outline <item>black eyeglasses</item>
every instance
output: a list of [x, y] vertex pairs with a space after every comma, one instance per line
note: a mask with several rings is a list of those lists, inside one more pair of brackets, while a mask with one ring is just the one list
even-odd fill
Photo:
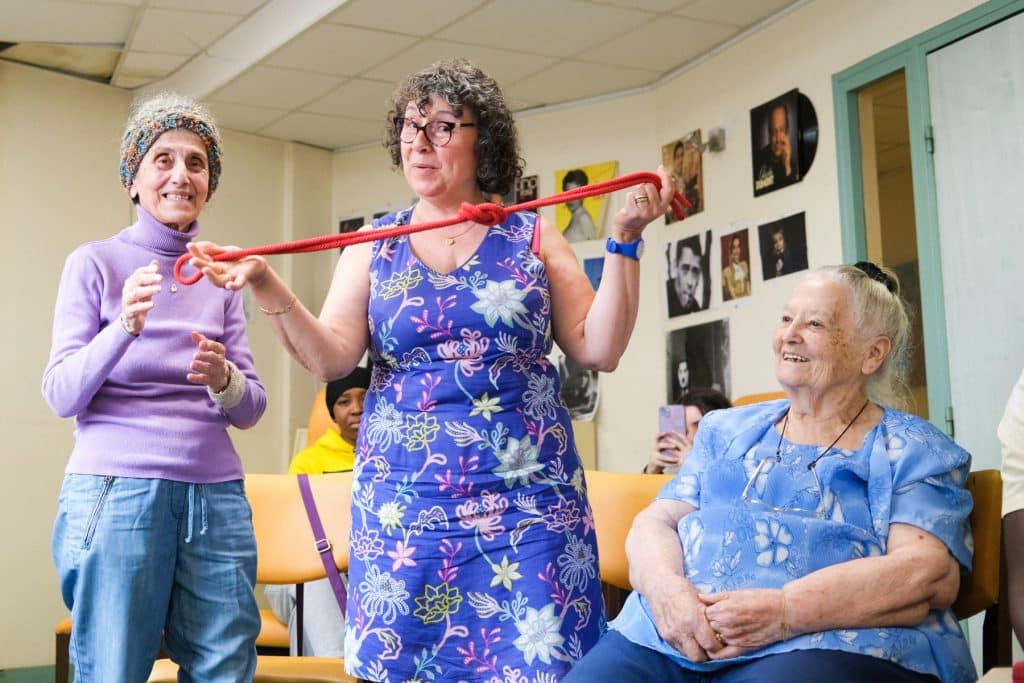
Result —
[[457, 127], [475, 127], [476, 123], [466, 123], [438, 120], [428, 121], [421, 125], [405, 117], [400, 117], [395, 120], [395, 127], [401, 142], [410, 143], [414, 142], [419, 132], [423, 132], [429, 142], [436, 147], [441, 147], [446, 145], [450, 142]]

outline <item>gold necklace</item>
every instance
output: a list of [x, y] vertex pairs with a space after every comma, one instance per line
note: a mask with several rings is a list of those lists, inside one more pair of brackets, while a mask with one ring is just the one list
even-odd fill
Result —
[[456, 240], [461, 237], [468, 233], [476, 224], [471, 223], [467, 228], [460, 233], [454, 236], [444, 236], [444, 244], [449, 247], [453, 246]]

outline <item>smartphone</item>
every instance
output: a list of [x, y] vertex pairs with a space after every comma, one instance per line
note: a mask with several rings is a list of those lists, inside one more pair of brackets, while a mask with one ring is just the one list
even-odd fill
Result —
[[659, 432], [664, 433], [676, 431], [685, 434], [687, 431], [685, 409], [684, 405], [673, 404], [660, 406], [658, 410], [659, 420]]

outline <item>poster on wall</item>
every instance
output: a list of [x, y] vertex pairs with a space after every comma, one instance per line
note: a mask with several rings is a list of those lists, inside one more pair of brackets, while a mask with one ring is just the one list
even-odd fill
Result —
[[750, 113], [753, 169], [753, 194], [758, 196], [798, 182], [801, 177], [801, 170], [798, 137], [799, 126], [798, 117], [798, 91], [794, 89], [768, 102], [753, 108]]
[[[339, 234], [344, 234], [354, 232], [360, 229], [365, 223], [365, 217], [361, 215], [344, 218], [341, 218], [337, 221]], [[344, 250], [344, 246], [339, 248], [339, 253]]]
[[[690, 204], [690, 208], [684, 210], [684, 218], [703, 211], [703, 185], [701, 131], [697, 129], [682, 137], [662, 146], [662, 163], [672, 174], [678, 189]], [[666, 225], [679, 220], [671, 210], [666, 212], [665, 219]]]
[[514, 195], [512, 203], [524, 203], [530, 201], [536, 200], [538, 196], [538, 175], [531, 175], [529, 176], [522, 176], [517, 179], [513, 191]]
[[721, 236], [720, 240], [722, 279], [722, 302], [734, 300], [749, 296], [752, 292], [749, 251], [749, 231], [747, 227]]
[[805, 213], [801, 212], [775, 221], [763, 224], [758, 227], [759, 237], [759, 244], [764, 281], [808, 269], [808, 262], [805, 220]]
[[573, 421], [589, 421], [594, 419], [599, 400], [599, 375], [597, 371], [584, 368], [578, 365], [562, 353], [553, 358], [558, 370], [561, 387], [559, 396]]
[[[608, 195], [599, 195], [557, 205], [555, 211], [556, 225], [570, 243], [599, 239], [604, 236], [603, 224]], [[555, 172], [555, 187], [559, 192], [590, 184], [610, 180], [617, 175], [618, 161], [610, 161]]]
[[603, 271], [604, 257], [597, 257], [593, 258], [583, 258], [583, 269], [595, 292], [600, 284]]
[[722, 319], [671, 331], [667, 336], [667, 403], [679, 403], [684, 393], [695, 388], [713, 388], [731, 397], [730, 348], [728, 319]]
[[667, 315], [671, 318], [688, 314], [707, 309], [711, 298], [710, 253], [712, 241], [711, 230], [667, 243], [665, 255], [665, 282], [667, 309]]

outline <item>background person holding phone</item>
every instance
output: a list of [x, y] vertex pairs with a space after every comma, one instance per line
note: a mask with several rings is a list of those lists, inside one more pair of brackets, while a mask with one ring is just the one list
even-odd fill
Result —
[[730, 408], [732, 403], [722, 392], [709, 388], [695, 388], [683, 394], [679, 405], [660, 406], [659, 411], [659, 432], [656, 438], [656, 444], [648, 462], [643, 469], [643, 473], [654, 474], [677, 471], [691, 450], [698, 425], [704, 415], [712, 410]]

